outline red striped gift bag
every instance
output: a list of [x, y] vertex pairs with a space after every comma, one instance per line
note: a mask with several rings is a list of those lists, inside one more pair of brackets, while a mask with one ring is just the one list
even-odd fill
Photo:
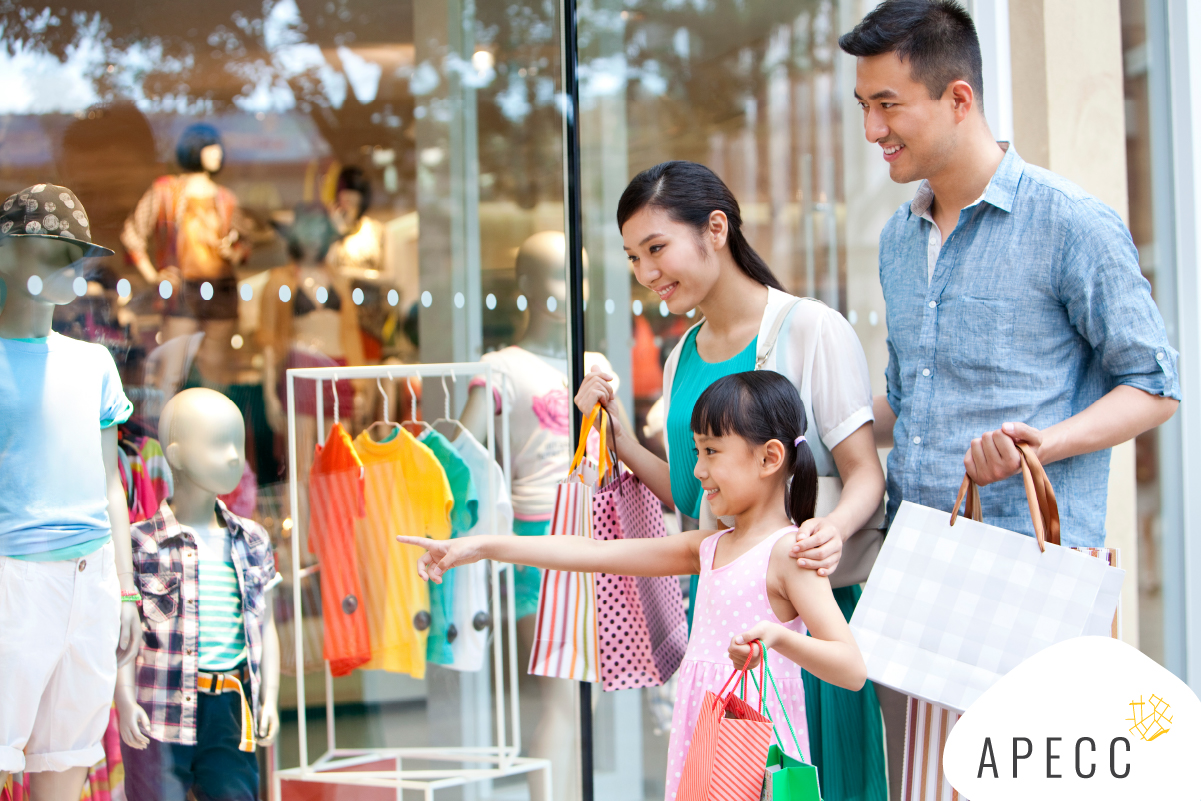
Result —
[[[600, 667], [595, 574], [548, 570], [543, 572], [535, 631], [528, 672], [533, 675], [593, 682], [600, 682]], [[610, 461], [605, 445], [604, 410], [598, 405], [582, 424], [580, 442], [567, 477], [557, 485], [550, 535], [595, 538], [592, 520], [594, 485], [584, 457], [588, 436], [598, 415], [602, 415], [599, 475], [605, 475]]]
[[736, 684], [741, 683], [745, 694], [747, 668], [755, 652], [752, 646], [752, 654], [742, 669], [736, 669], [718, 693], [706, 692], [692, 736], [676, 798], [680, 801], [744, 801], [758, 799], [763, 788], [765, 767], [773, 728], [770, 720], [763, 714], [762, 673], [758, 685], [761, 689], [758, 709], [752, 707], [735, 693]]

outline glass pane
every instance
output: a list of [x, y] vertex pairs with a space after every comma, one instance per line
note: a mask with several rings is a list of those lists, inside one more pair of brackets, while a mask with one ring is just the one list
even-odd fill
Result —
[[[837, 51], [837, 34], [853, 25], [856, 9], [828, 0], [723, 4], [594, 0], [581, 6], [580, 42], [581, 116], [585, 243], [589, 258], [587, 321], [588, 348], [605, 354], [623, 381], [618, 393], [643, 444], [663, 455], [662, 368], [668, 354], [697, 317], [673, 315], [654, 293], [637, 283], [629, 267], [614, 218], [619, 197], [633, 174], [666, 160], [681, 159], [704, 163], [724, 180], [740, 203], [747, 238], [791, 293], [819, 298], [848, 315], [869, 347], [877, 346], [872, 373], [883, 378], [883, 303], [875, 276], [876, 231], [853, 235], [849, 218], [880, 213], [862, 197], [848, 197], [848, 186], [857, 186], [867, 166], [849, 163], [847, 137], [861, 137], [861, 124], [850, 98], [854, 67]], [[625, 702], [621, 693], [603, 695], [596, 731], [597, 788], [612, 786], [648, 799], [662, 797], [673, 688], [627, 691], [641, 696], [640, 702]], [[620, 748], [637, 740], [643, 753], [636, 761], [619, 758]], [[901, 201], [890, 197], [885, 202], [885, 220]], [[676, 528], [674, 515], [667, 514], [668, 527]]]
[[[137, 411], [122, 433], [129, 448], [156, 434], [162, 405], [186, 387], [209, 387], [234, 400], [245, 418], [247, 472], [229, 507], [270, 531], [284, 582], [274, 596], [283, 657], [282, 733], [272, 757], [281, 769], [299, 764], [292, 570], [293, 534], [304, 568], [324, 565], [310, 552], [308, 478], [314, 452], [337, 417], [351, 437], [408, 443], [393, 427], [373, 422], [464, 417], [469, 435], [437, 422], [441, 435], [482, 438], [493, 403], [467, 380], [344, 380], [318, 393], [304, 380], [296, 384], [298, 509], [289, 504], [284, 371], [287, 367], [473, 362], [517, 343], [538, 366], [537, 380], [499, 361], [519, 385], [510, 396], [514, 440], [506, 445], [513, 465], [519, 533], [539, 533], [549, 489], [536, 472], [565, 473], [568, 435], [561, 425], [567, 407], [560, 33], [557, 4], [527, 1], [225, 0], [181, 5], [83, 3], [6, 8], [0, 21], [0, 63], [13, 88], [0, 99], [0, 183], [5, 195], [41, 181], [72, 187], [86, 207], [95, 240], [117, 253], [88, 267], [86, 294], [55, 311], [55, 330], [110, 347]], [[406, 607], [400, 621], [447, 643], [410, 649], [408, 669], [361, 669], [332, 681], [338, 747], [493, 746], [497, 737], [489, 627], [450, 601], [447, 621], [418, 624], [420, 609]], [[523, 753], [553, 758], [558, 798], [569, 798], [579, 784], [575, 684], [524, 675], [533, 618], [527, 614], [518, 625]], [[327, 751], [323, 610], [347, 609], [347, 598], [322, 598], [320, 571], [301, 580], [309, 760]], [[527, 797], [525, 776], [439, 792], [439, 798]], [[504, 604], [529, 612], [538, 581], [527, 574], [516, 589], [504, 584]], [[381, 581], [364, 579], [362, 606], [378, 610], [392, 600], [371, 595]], [[481, 653], [463, 657], [453, 639], [475, 641]], [[537, 233], [530, 254], [518, 271], [518, 249]], [[546, 421], [527, 401], [545, 396]], [[415, 581], [411, 554], [396, 562]], [[477, 486], [480, 507], [494, 505]], [[425, 423], [405, 427], [424, 437]], [[381, 569], [360, 561], [359, 573]]]
[[[1151, 283], [1153, 295], [1161, 307], [1171, 303], [1171, 281], [1159, 280], [1163, 273], [1157, 270], [1157, 258], [1164, 258], [1156, 248], [1155, 234], [1156, 196], [1153, 189], [1150, 68], [1152, 43], [1148, 35], [1147, 10], [1144, 3], [1125, 0], [1121, 5], [1122, 36], [1125, 70], [1124, 88], [1127, 148], [1126, 154], [1129, 206], [1129, 225], [1144, 277]], [[1164, 664], [1164, 605], [1162, 589], [1162, 535], [1160, 470], [1164, 460], [1160, 446], [1161, 429], [1155, 428], [1138, 436], [1135, 441], [1136, 460], [1138, 547], [1138, 636], [1140, 649], [1158, 662]]]

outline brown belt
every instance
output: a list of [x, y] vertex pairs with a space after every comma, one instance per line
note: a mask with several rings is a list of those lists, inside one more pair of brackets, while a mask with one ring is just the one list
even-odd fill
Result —
[[248, 680], [248, 672], [245, 667], [231, 672], [221, 673], [198, 672], [197, 692], [215, 695], [231, 692], [235, 692], [240, 696], [242, 712], [242, 734], [238, 749], [245, 752], [254, 752], [255, 746], [253, 712], [247, 698], [243, 685], [244, 677]]

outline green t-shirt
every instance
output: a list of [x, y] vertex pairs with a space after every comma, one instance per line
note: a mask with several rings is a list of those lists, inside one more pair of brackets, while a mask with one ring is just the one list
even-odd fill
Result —
[[218, 536], [189, 529], [195, 538], [197, 545], [199, 609], [199, 643], [198, 666], [200, 670], [218, 672], [232, 670], [245, 660], [246, 642], [241, 593], [232, 554], [232, 539], [227, 529], [222, 528]]
[[[452, 537], [458, 537], [473, 529], [478, 521], [478, 493], [468, 465], [446, 437], [436, 431], [428, 430], [419, 437], [420, 442], [430, 448], [446, 474], [454, 502], [451, 514]], [[435, 664], [448, 665], [453, 664], [454, 658], [451, 646], [451, 628], [455, 618], [453, 606], [455, 571], [451, 571], [443, 577], [442, 584], [429, 584], [431, 621], [427, 645], [427, 661]]]

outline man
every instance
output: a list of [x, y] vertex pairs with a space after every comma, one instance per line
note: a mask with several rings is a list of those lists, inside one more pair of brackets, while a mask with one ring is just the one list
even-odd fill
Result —
[[[950, 511], [965, 470], [979, 485], [985, 522], [1033, 535], [1015, 441], [1031, 445], [1044, 465], [1058, 498], [1064, 546], [1103, 546], [1110, 448], [1168, 420], [1180, 398], [1176, 360], [1127, 229], [1114, 211], [1062, 177], [1025, 163], [1011, 146], [994, 140], [983, 114], [981, 54], [972, 18], [953, 0], [885, 0], [838, 43], [857, 60], [855, 96], [863, 110], [866, 139], [880, 146], [894, 182], [921, 181], [912, 201], [903, 205], [885, 226], [880, 243], [880, 276], [887, 308], [889, 357], [886, 395], [874, 399], [877, 444], [894, 447], [888, 459], [889, 520], [903, 499]], [[890, 747], [890, 773], [900, 779], [897, 750]]]
[[894, 182], [921, 181], [912, 201], [901, 206], [880, 235], [880, 276], [887, 307], [888, 341], [887, 395], [875, 398], [876, 432], [881, 445], [895, 445], [888, 462], [889, 513], [905, 500], [950, 510], [965, 470], [981, 487], [982, 510], [987, 523], [1034, 534], [1022, 482], [1016, 440], [1032, 445], [1045, 467], [1059, 501], [1064, 546], [1103, 546], [1110, 448], [1170, 419], [1180, 400], [1176, 360], [1126, 226], [1114, 211], [1067, 180], [1023, 161], [1012, 147], [994, 140], [983, 115], [980, 49], [972, 20], [954, 0], [886, 0], [839, 42], [842, 49], [858, 58], [855, 96], [863, 109], [866, 139], [880, 146]]

